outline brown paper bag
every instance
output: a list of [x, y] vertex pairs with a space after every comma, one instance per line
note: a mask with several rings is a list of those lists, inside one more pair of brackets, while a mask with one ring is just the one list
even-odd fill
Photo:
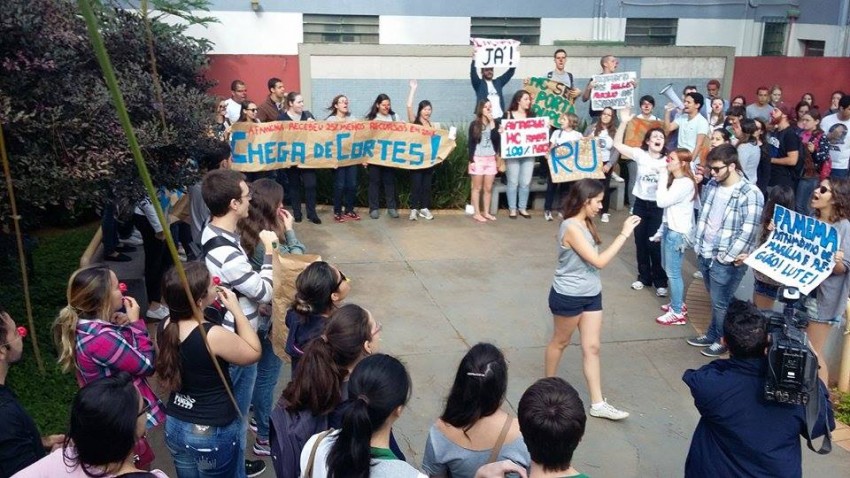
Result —
[[272, 306], [272, 335], [271, 339], [274, 351], [277, 356], [288, 363], [292, 360], [285, 351], [285, 347], [288, 331], [285, 321], [286, 314], [294, 298], [296, 290], [296, 277], [312, 263], [323, 259], [318, 255], [281, 254], [278, 252], [273, 255], [273, 282], [274, 286]]

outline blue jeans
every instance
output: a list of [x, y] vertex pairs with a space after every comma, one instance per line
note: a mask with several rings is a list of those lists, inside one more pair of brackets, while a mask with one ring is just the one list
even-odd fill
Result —
[[507, 197], [509, 209], [513, 211], [518, 209], [526, 211], [535, 160], [533, 157], [524, 157], [522, 158], [512, 158], [506, 159]]
[[168, 416], [165, 425], [166, 444], [172, 456], [178, 478], [207, 478], [218, 477], [229, 478], [235, 476], [240, 468], [245, 475], [244, 464], [234, 451], [240, 438], [240, 422], [237, 418], [227, 425], [219, 427], [211, 427], [196, 425], [182, 421], [172, 416]]
[[253, 364], [248, 366], [242, 366], [230, 365], [229, 370], [233, 387], [233, 393], [242, 416], [239, 428], [239, 443], [236, 449], [237, 462], [241, 465], [237, 466], [235, 478], [246, 478], [244, 463], [246, 446], [248, 422], [248, 412], [252, 397], [254, 386], [257, 376], [257, 364]]
[[819, 178], [815, 177], [816, 178], [801, 178], [798, 182], [795, 194], [796, 202], [796, 211], [802, 214], [811, 215], [811, 211], [810, 204], [812, 195], [814, 191], [819, 185]]
[[352, 212], [354, 208], [358, 174], [358, 166], [338, 167], [335, 172], [334, 183], [334, 214], [338, 215], [343, 213], [343, 205], [345, 208], [344, 213]]
[[665, 229], [662, 239], [662, 264], [668, 279], [671, 301], [671, 308], [675, 314], [681, 314], [684, 296], [684, 286], [682, 276], [682, 261], [686, 245], [685, 237], [681, 233]]
[[261, 317], [261, 324], [258, 333], [262, 348], [262, 354], [257, 366], [257, 372], [252, 401], [254, 418], [257, 425], [257, 438], [265, 441], [269, 439], [269, 421], [274, 399], [273, 395], [282, 365], [282, 361], [274, 352], [270, 338], [271, 330], [270, 319]]
[[717, 343], [723, 334], [723, 323], [725, 319], [726, 310], [734, 295], [747, 269], [745, 265], [737, 266], [730, 264], [722, 264], [714, 260], [698, 256], [698, 267], [703, 276], [706, 287], [710, 295], [712, 310], [712, 320], [705, 336]]

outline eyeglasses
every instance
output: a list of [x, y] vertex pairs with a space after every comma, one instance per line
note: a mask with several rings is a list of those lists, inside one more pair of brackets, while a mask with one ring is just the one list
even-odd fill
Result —
[[219, 110], [223, 110], [227, 108], [227, 105], [223, 104], [219, 105], [218, 108]]
[[257, 112], [258, 110], [258, 108], [250, 108], [246, 109], [246, 111]]
[[831, 191], [833, 190], [826, 186], [821, 186], [816, 190], [821, 194], [825, 194], [828, 192], [833, 192]]
[[246, 199], [250, 201], [252, 198], [252, 192], [250, 191], [249, 190], [248, 194], [240, 196], [240, 201], [244, 200]]
[[376, 326], [374, 330], [371, 333], [371, 337], [373, 337], [379, 333], [381, 332], [383, 327], [381, 322], [376, 322]]
[[141, 411], [137, 414], [137, 418], [141, 417], [150, 413], [152, 406], [148, 400], [143, 398], [144, 406]]
[[335, 290], [338, 290], [343, 282], [348, 282], [349, 280], [344, 273], [340, 270], [338, 270], [340, 277], [336, 285]]
[[718, 174], [725, 169], [726, 169], [730, 166], [728, 165], [723, 165], [725, 166], [717, 167], [711, 167], [709, 168], [713, 173]]

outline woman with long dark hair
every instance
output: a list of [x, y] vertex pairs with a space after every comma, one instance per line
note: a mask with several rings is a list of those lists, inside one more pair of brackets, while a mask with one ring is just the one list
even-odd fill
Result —
[[[357, 214], [354, 208], [357, 184], [358, 165], [336, 167], [334, 174], [334, 219], [338, 224], [349, 220], [358, 221], [362, 218]], [[341, 94], [334, 97], [330, 105], [326, 110], [328, 114], [326, 121], [335, 122], [353, 121], [350, 111], [349, 99]]]
[[[412, 170], [410, 174], [411, 178], [411, 208], [409, 220], [413, 221], [417, 220], [417, 216], [431, 221], [434, 217], [429, 209], [431, 202], [431, 189], [434, 166], [426, 168]], [[410, 80], [410, 89], [407, 101], [408, 122], [430, 128], [437, 128], [430, 122], [433, 109], [431, 102], [427, 100], [420, 100], [415, 115], [413, 111], [414, 96], [419, 83], [415, 80]]]
[[613, 149], [614, 139], [618, 128], [615, 119], [615, 112], [611, 107], [606, 107], [601, 112], [596, 122], [588, 127], [585, 136], [593, 138], [597, 140], [597, 146], [601, 154], [600, 161], [603, 165], [604, 178], [602, 182], [604, 186], [604, 198], [602, 204], [601, 222], [605, 223], [609, 222], [610, 218], [608, 211], [610, 207], [610, 183], [613, 172], [613, 166], [619, 161], [619, 154], [617, 150]]
[[318, 261], [312, 263], [300, 273], [296, 279], [296, 294], [293, 302], [286, 314], [285, 321], [288, 331], [285, 349], [290, 356], [293, 373], [297, 370], [301, 358], [307, 345], [322, 333], [329, 317], [332, 313], [347, 296], [351, 289], [348, 278], [337, 268], [324, 261]]
[[69, 429], [62, 446], [14, 476], [24, 478], [50, 478], [58, 476], [86, 478], [99, 477], [144, 476], [158, 478], [168, 478], [161, 470], [144, 471], [138, 468], [134, 447], [138, 440], [144, 436], [146, 419], [150, 412], [150, 404], [139, 393], [134, 385], [132, 376], [125, 372], [121, 372], [116, 375], [103, 378], [86, 385], [75, 394], [71, 405]]
[[349, 381], [350, 404], [345, 412], [341, 429], [315, 435], [308, 440], [301, 453], [301, 468], [303, 475], [315, 478], [340, 477], [354, 478], [383, 477], [403, 478], [408, 477], [421, 478], [425, 476], [395, 454], [390, 448], [390, 438], [392, 427], [403, 411], [411, 392], [411, 380], [403, 364], [389, 355], [375, 354], [364, 359], [354, 368]]
[[468, 137], [469, 159], [468, 173], [471, 178], [471, 202], [474, 211], [473, 219], [483, 223], [489, 220], [496, 220], [489, 210], [492, 194], [492, 189], [497, 171], [497, 157], [500, 151], [500, 139], [496, 124], [492, 116], [492, 107], [489, 100], [485, 99], [477, 103], [475, 113], [475, 119], [470, 123]]
[[[396, 190], [396, 175], [395, 168], [377, 165], [368, 165], [369, 180], [368, 199], [371, 219], [379, 219], [380, 195], [380, 188], [382, 183], [385, 194], [387, 213], [390, 217], [395, 219], [399, 217], [398, 210], [398, 200]], [[398, 115], [392, 110], [391, 101], [388, 95], [382, 93], [377, 96], [366, 115], [365, 119], [371, 121], [379, 121], [394, 122], [399, 121]]]
[[554, 331], [545, 352], [545, 376], [555, 376], [564, 350], [569, 344], [573, 333], [576, 329], [580, 331], [584, 373], [591, 399], [590, 416], [618, 420], [626, 418], [629, 414], [608, 404], [602, 393], [600, 355], [602, 319], [602, 300], [599, 270], [605, 267], [617, 254], [641, 220], [638, 216], [630, 216], [625, 220], [621, 231], [606, 250], [600, 253], [598, 247], [601, 241], [593, 220], [602, 207], [604, 192], [602, 182], [591, 179], [582, 179], [573, 184], [564, 203], [563, 217], [558, 236], [558, 264], [549, 295], [549, 306], [553, 315]]
[[[528, 220], [532, 217], [527, 211], [527, 206], [535, 161], [534, 157], [505, 158], [506, 167], [507, 189], [506, 193], [509, 209], [509, 218], [516, 219], [518, 214]], [[535, 116], [531, 108], [531, 94], [524, 90], [520, 90], [515, 93], [505, 114], [503, 119], [522, 119], [531, 118]]]
[[[178, 477], [237, 477], [237, 469], [245, 466], [245, 462], [237, 462], [239, 442], [242, 438], [243, 421], [239, 418], [237, 410], [227, 391], [232, 388], [229, 371], [230, 364], [246, 366], [257, 362], [261, 356], [261, 345], [258, 337], [241, 308], [235, 293], [215, 284], [206, 266], [200, 262], [187, 262], [184, 267], [191, 294], [189, 299], [175, 269], [170, 269], [163, 278], [163, 296], [170, 308], [171, 315], [158, 336], [159, 353], [156, 363], [156, 369], [160, 384], [169, 397], [166, 408], [165, 442], [172, 456]], [[235, 333], [203, 317], [200, 324], [193, 314], [193, 306], [204, 312], [215, 303], [217, 308], [224, 308], [234, 316]]]
[[[637, 176], [633, 190], [635, 199], [632, 208], [633, 213], [641, 218], [640, 224], [634, 229], [638, 275], [637, 280], [630, 285], [633, 290], [640, 290], [648, 286], [655, 287], [657, 297], [664, 297], [668, 296], [668, 280], [662, 265], [660, 243], [649, 240], [663, 223], [664, 211], [656, 202], [657, 187], [663, 175], [665, 180], [667, 175], [662, 173], [666, 168], [666, 135], [663, 128], [653, 128], [646, 132], [640, 148], [627, 146], [623, 142], [625, 126], [631, 119], [631, 111], [621, 110], [621, 123], [613, 143], [616, 151], [624, 157], [634, 159], [637, 164]], [[604, 110], [599, 122], [605, 119]]]
[[[286, 169], [288, 177], [288, 184], [294, 218], [295, 222], [302, 222], [302, 216], [301, 204], [303, 191], [306, 204], [307, 219], [317, 225], [323, 223], [316, 212], [317, 198], [317, 173], [315, 169], [301, 168], [294, 166]], [[287, 94], [284, 101], [285, 109], [280, 113], [279, 120], [284, 121], [316, 121], [311, 112], [304, 109], [304, 103], [302, 95], [294, 91]]]
[[821, 115], [818, 107], [812, 107], [800, 117], [799, 121], [801, 126], [800, 139], [804, 147], [803, 162], [803, 170], [795, 192], [796, 198], [796, 211], [811, 216], [810, 204], [813, 192], [818, 186], [821, 177], [825, 177], [824, 165], [829, 161], [829, 145], [820, 126], [821, 122]]
[[530, 466], [530, 457], [520, 432], [518, 422], [501, 408], [504, 402], [508, 379], [507, 363], [503, 354], [497, 347], [488, 343], [478, 343], [470, 349], [460, 363], [442, 415], [430, 429], [421, 468], [431, 477], [473, 478], [479, 467], [496, 460], [510, 460], [526, 468]]
[[260, 121], [257, 116], [258, 108], [255, 102], [250, 101], [246, 101], [241, 103], [240, 116], [238, 122], [242, 122], [259, 123]]
[[[284, 238], [284, 242], [279, 244], [277, 252], [284, 254], [303, 254], [306, 248], [296, 237], [293, 227], [293, 217], [283, 206], [283, 188], [274, 180], [265, 178], [254, 181], [251, 186], [252, 197], [247, 218], [239, 220], [240, 243], [245, 252], [254, 271], [259, 272], [264, 264], [265, 248], [259, 237], [260, 232], [267, 230], [274, 231], [279, 238]], [[269, 415], [272, 409], [274, 389], [278, 379], [282, 363], [279, 357], [275, 354], [271, 340], [272, 326], [270, 304], [260, 304], [257, 334], [260, 339], [263, 354], [257, 366], [257, 374], [252, 399], [254, 415], [250, 422], [250, 426], [256, 433], [256, 439], [253, 451], [256, 456], [269, 456]]]

